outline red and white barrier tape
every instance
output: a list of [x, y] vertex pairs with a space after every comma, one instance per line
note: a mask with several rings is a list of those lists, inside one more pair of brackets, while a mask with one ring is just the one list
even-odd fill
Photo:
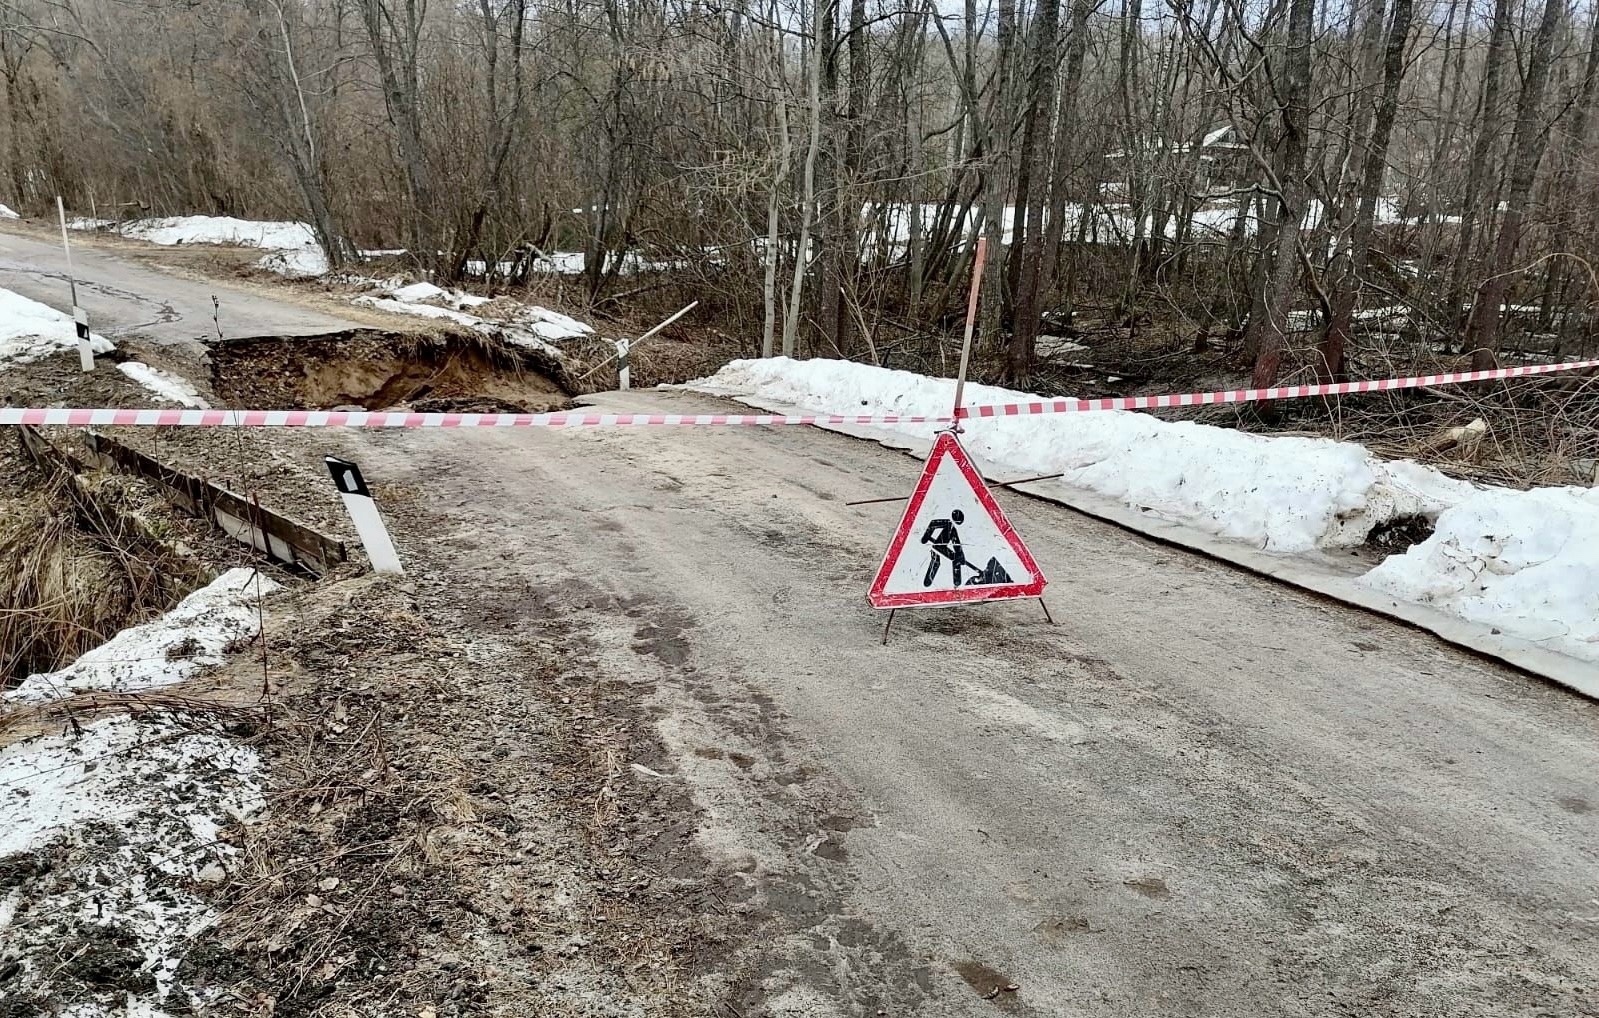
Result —
[[1062, 399], [972, 406], [960, 409], [957, 416], [966, 419], [1112, 410], [1135, 410], [1183, 407], [1394, 390], [1548, 374], [1595, 368], [1599, 368], [1599, 360], [1582, 361], [1375, 380], [1177, 394], [1089, 399]]
[[[225, 410], [18, 408], [0, 407], [0, 425], [249, 427], [468, 428], [558, 428], [628, 426], [727, 426], [949, 424], [952, 417], [900, 415], [790, 415], [744, 414], [718, 415], [551, 413], [546, 414], [369, 412], [289, 410]], [[1394, 390], [1539, 375], [1599, 368], [1598, 359], [1582, 361], [1377, 380], [1179, 394], [1088, 399], [1064, 399], [970, 406], [957, 412], [961, 420], [1057, 413], [1168, 408]]]
[[948, 424], [951, 417], [892, 415], [809, 415], [805, 416], [545, 413], [540, 414], [367, 412], [284, 410], [200, 410], [0, 408], [0, 425], [250, 427], [469, 428], [489, 427], [550, 428], [663, 425], [671, 426]]

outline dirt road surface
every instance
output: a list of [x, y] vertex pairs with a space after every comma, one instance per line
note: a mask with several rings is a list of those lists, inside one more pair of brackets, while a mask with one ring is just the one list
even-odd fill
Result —
[[[834, 1015], [1559, 1015], [1599, 1015], [1599, 706], [1389, 623], [1152, 543], [1056, 506], [1002, 493], [999, 498], [1051, 579], [1052, 628], [1032, 602], [901, 613], [887, 647], [863, 595], [899, 508], [844, 506], [845, 500], [910, 491], [919, 464], [874, 445], [807, 428], [455, 431], [334, 437], [391, 501], [400, 551], [420, 573], [448, 580], [479, 613], [557, 613], [591, 643], [595, 682], [631, 686], [667, 752], [625, 778], [684, 787], [702, 812], [692, 842], [709, 872], [743, 893], [759, 924], [759, 970], [717, 1014]], [[632, 409], [687, 411], [713, 401], [659, 392], [626, 397]]]
[[[1059, 1016], [1596, 1015], [1599, 1000], [1599, 705], [1443, 646], [1429, 637], [1009, 492], [998, 496], [1050, 578], [1054, 627], [1031, 602], [902, 613], [887, 647], [863, 596], [899, 507], [846, 507], [845, 500], [910, 492], [919, 464], [872, 444], [804, 428], [301, 432], [248, 437], [280, 445], [314, 476], [326, 451], [361, 462], [432, 618], [482, 681], [461, 680], [448, 728], [415, 721], [413, 737], [476, 743], [504, 804], [549, 778], [517, 773], [517, 741], [540, 742], [534, 692], [516, 714], [516, 683], [545, 665], [516, 634], [558, 627], [583, 654], [562, 688], [605, 690], [605, 710], [631, 716], [659, 739], [630, 758], [599, 761], [608, 782], [656, 783], [681, 814], [638, 818], [637, 827], [660, 833], [658, 867], [686, 887], [707, 886], [729, 940], [695, 961], [722, 992], [702, 1010], [721, 1017], [1014, 1014]], [[81, 249], [86, 302], [98, 322], [180, 344], [205, 333], [215, 284], [189, 282]], [[43, 241], [0, 232], [0, 284], [63, 307], [59, 250]], [[272, 335], [329, 328], [299, 307], [229, 295], [232, 316]], [[610, 398], [613, 409], [696, 411], [724, 405], [695, 396], [642, 392]], [[514, 976], [528, 963], [480, 943], [458, 950]], [[533, 1013], [644, 1014], [587, 993], [585, 1005]], [[343, 633], [335, 613], [306, 636]], [[603, 813], [605, 791], [575, 811]]]
[[[306, 307], [283, 294], [244, 284], [175, 275], [130, 258], [127, 250], [108, 249], [92, 234], [74, 233], [72, 257], [79, 303], [89, 312], [92, 329], [115, 341], [120, 335], [137, 335], [154, 344], [177, 346], [192, 354], [216, 334], [212, 296], [220, 301], [221, 327], [228, 338], [316, 335], [358, 327], [355, 322]], [[70, 314], [67, 261], [58, 235], [34, 226], [6, 223], [0, 230], [0, 286]]]

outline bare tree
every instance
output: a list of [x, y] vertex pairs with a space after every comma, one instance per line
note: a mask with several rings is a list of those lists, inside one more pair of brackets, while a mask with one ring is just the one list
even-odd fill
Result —
[[1517, 109], [1517, 116], [1511, 143], [1510, 181], [1487, 279], [1478, 287], [1466, 334], [1466, 346], [1471, 352], [1475, 371], [1493, 367], [1498, 346], [1502, 302], [1507, 291], [1528, 202], [1548, 138], [1542, 118], [1545, 93], [1549, 77], [1555, 38], [1566, 12], [1565, 0], [1547, 0], [1533, 41]]

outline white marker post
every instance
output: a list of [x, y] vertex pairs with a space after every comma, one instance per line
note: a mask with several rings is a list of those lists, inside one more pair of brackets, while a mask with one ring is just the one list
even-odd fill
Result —
[[374, 572], [402, 574], [403, 569], [392, 541], [358, 466], [354, 463], [333, 457], [325, 457], [325, 461], [371, 562]]
[[83, 372], [90, 372], [95, 368], [87, 313], [78, 303], [67, 225], [62, 197], [58, 195], [58, 213], [67, 265], [67, 272], [80, 361], [80, 367]]
[[631, 342], [625, 338], [615, 340], [616, 353], [618, 361], [618, 390], [630, 390], [630, 369], [628, 361], [628, 354]]

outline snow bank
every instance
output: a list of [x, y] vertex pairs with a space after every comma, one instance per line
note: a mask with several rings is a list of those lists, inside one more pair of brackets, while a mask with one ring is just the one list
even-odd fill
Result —
[[79, 692], [102, 691], [128, 692], [175, 684], [223, 661], [228, 647], [238, 641], [252, 639], [259, 633], [258, 598], [279, 588], [275, 582], [243, 566], [224, 573], [208, 585], [192, 593], [170, 611], [156, 620], [123, 630], [106, 643], [91, 650], [61, 671], [32, 675], [3, 697], [10, 702], [36, 702], [63, 698]]
[[192, 383], [182, 377], [137, 361], [128, 361], [117, 364], [118, 370], [148, 390], [158, 399], [177, 403], [188, 408], [207, 409], [210, 405], [198, 393]]
[[[1062, 473], [1064, 485], [1086, 488], [1165, 518], [1282, 555], [1361, 545], [1375, 525], [1419, 515], [1436, 521], [1432, 537], [1370, 571], [1359, 582], [1403, 600], [1420, 603], [1584, 660], [1599, 662], [1599, 489], [1553, 488], [1518, 491], [1477, 487], [1411, 461], [1380, 461], [1359, 445], [1301, 437], [1267, 437], [1186, 422], [1171, 423], [1143, 414], [1107, 411], [973, 421], [963, 440], [969, 450], [997, 467], [1021, 475]], [[954, 381], [836, 361], [774, 359], [735, 362], [689, 388], [823, 413], [945, 416], [952, 408]], [[1035, 400], [1036, 396], [980, 385], [967, 385], [968, 405]], [[882, 428], [911, 437], [929, 438], [938, 425], [889, 425]]]
[[1362, 583], [1401, 599], [1427, 604], [1573, 656], [1599, 663], [1599, 489], [1546, 488], [1527, 491], [1493, 490], [1477, 491], [1439, 516], [1432, 538], [1388, 559], [1361, 579]]
[[[0, 371], [9, 365], [31, 363], [61, 351], [75, 349], [77, 343], [75, 322], [69, 315], [5, 289], [0, 289]], [[91, 348], [97, 354], [110, 353], [114, 348], [113, 344], [101, 335], [91, 333]]]
[[123, 235], [161, 245], [198, 244], [226, 244], [276, 250], [303, 248], [317, 244], [314, 232], [304, 222], [272, 221], [255, 221], [226, 217], [196, 215], [135, 220], [121, 224], [117, 231]]
[[20, 219], [19, 214], [6, 205], [0, 203], [0, 219]]
[[[360, 296], [353, 299], [358, 304], [393, 313], [450, 321], [486, 335], [493, 335], [511, 344], [541, 351], [558, 360], [564, 356], [555, 343], [563, 340], [591, 334], [594, 330], [585, 323], [538, 306], [523, 306], [510, 321], [488, 319], [450, 308], [429, 304], [383, 297]], [[450, 298], [450, 293], [425, 282], [388, 291], [394, 293], [408, 292], [430, 298]], [[479, 303], [488, 303], [484, 299], [461, 295]]]
[[[263, 764], [256, 752], [200, 717], [138, 718], [115, 716], [72, 726], [71, 730], [0, 744], [0, 870], [11, 876], [0, 884], [0, 971], [6, 971], [4, 995], [25, 1001], [59, 999], [62, 958], [102, 948], [120, 977], [95, 985], [67, 975], [78, 999], [69, 1013], [82, 1017], [209, 1013], [208, 1003], [181, 989], [175, 975], [195, 935], [216, 921], [217, 915], [196, 892], [196, 885], [222, 882], [239, 851], [222, 838], [223, 830], [264, 807]], [[230, 643], [256, 634], [254, 571], [239, 568], [223, 575], [154, 622], [127, 629], [57, 673], [29, 678], [5, 699], [15, 701], [47, 699], [81, 690], [139, 690], [176, 682], [221, 659]], [[276, 586], [263, 578], [262, 592]]]
[[76, 219], [68, 222], [72, 229], [111, 229], [125, 236], [161, 245], [200, 244], [224, 244], [265, 249], [271, 252], [256, 262], [257, 266], [290, 277], [318, 276], [328, 272], [329, 264], [309, 224], [293, 221], [254, 221], [228, 217], [196, 215], [134, 220], [118, 224], [106, 220]]
[[[1145, 414], [1113, 411], [986, 420], [972, 427], [964, 440], [969, 451], [994, 464], [1024, 474], [1062, 473], [1064, 484], [1089, 489], [1149, 512], [1273, 552], [1290, 554], [1362, 544], [1373, 527], [1398, 517], [1437, 514], [1471, 488], [1411, 462], [1383, 463], [1358, 445], [1300, 437], [1270, 438], [1188, 422], [1170, 423]], [[954, 381], [836, 361], [775, 359], [735, 361], [712, 377], [689, 384], [704, 391], [774, 400], [815, 412], [859, 414], [948, 415], [953, 403]], [[1034, 401], [1038, 396], [988, 386], [967, 385], [968, 404]], [[932, 436], [938, 425], [898, 425], [888, 429], [920, 438]]]

